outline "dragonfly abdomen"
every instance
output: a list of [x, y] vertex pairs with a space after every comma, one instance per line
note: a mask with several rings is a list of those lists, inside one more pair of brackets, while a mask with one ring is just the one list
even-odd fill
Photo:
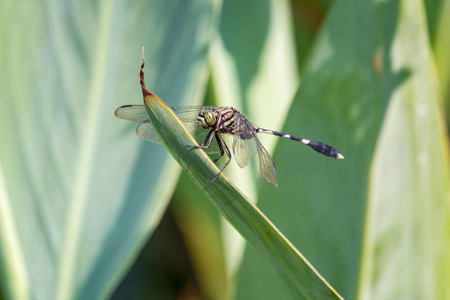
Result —
[[289, 139], [301, 142], [311, 147], [312, 148], [316, 151], [324, 155], [335, 158], [339, 159], [343, 159], [344, 158], [337, 150], [330, 146], [326, 144], [319, 142], [312, 141], [307, 139], [300, 138], [292, 135], [285, 134], [280, 132], [268, 130], [260, 128], [258, 128], [257, 130], [258, 134], [259, 132], [264, 133], [271, 134], [285, 138], [289, 138]]
[[339, 153], [338, 152], [337, 150], [330, 146], [326, 144], [318, 142], [312, 141], [311, 141], [307, 144], [311, 147], [318, 152], [323, 154], [327, 156], [339, 159], [343, 159], [345, 157]]
[[259, 133], [264, 133], [271, 134], [285, 138], [288, 138], [297, 141], [301, 142], [308, 145], [310, 142], [310, 140], [305, 139], [290, 135], [275, 131], [268, 130], [266, 129], [258, 128], [257, 131]]

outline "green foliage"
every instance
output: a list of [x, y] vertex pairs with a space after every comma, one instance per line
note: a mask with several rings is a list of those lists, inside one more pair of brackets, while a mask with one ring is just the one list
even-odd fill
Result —
[[145, 95], [144, 102], [151, 122], [162, 141], [174, 158], [197, 185], [218, 208], [222, 214], [263, 257], [272, 264], [274, 268], [295, 297], [326, 299], [340, 299], [339, 295], [329, 286], [310, 264], [285, 238], [255, 206], [238, 190], [232, 184], [225, 176], [219, 176], [213, 185], [208, 183], [220, 171], [203, 150], [194, 148], [189, 148], [185, 145], [194, 145], [195, 141], [177, 117], [161, 99], [154, 95]]
[[[199, 285], [208, 299], [287, 299], [292, 295], [313, 299], [318, 296], [306, 296], [305, 281], [295, 282], [297, 274], [287, 267], [275, 267], [280, 260], [274, 253], [284, 250], [298, 258], [297, 252], [278, 236], [272, 236], [284, 246], [268, 246], [257, 234], [263, 227], [274, 230], [230, 183], [236, 185], [275, 225], [345, 299], [448, 299], [450, 282], [448, 147], [444, 111], [448, 111], [450, 62], [449, 1], [432, 0], [370, 1], [251, 0], [99, 1], [3, 0], [0, 4], [0, 218], [0, 274], [4, 299], [89, 299], [108, 298], [158, 224], [177, 183], [180, 168], [164, 147], [141, 141], [134, 134], [134, 125], [114, 118], [114, 110], [122, 104], [143, 104], [138, 79], [141, 46], [145, 46], [147, 88], [172, 106], [201, 104], [210, 76], [210, 95], [218, 105], [233, 105], [259, 126], [331, 144], [347, 158], [343, 162], [321, 157], [303, 145], [269, 136], [262, 138], [278, 167], [278, 189], [262, 180], [255, 164], [240, 170], [233, 164], [226, 174], [230, 182], [222, 178], [209, 187], [206, 180], [217, 170], [200, 150], [188, 152], [182, 146], [175, 156], [203, 188], [185, 182], [178, 187], [174, 209], [191, 256]], [[225, 213], [243, 214], [245, 218], [227, 217], [253, 245], [245, 248], [236, 231], [220, 220], [204, 200], [204, 193]], [[317, 277], [312, 282], [327, 289]], [[303, 43], [296, 48], [293, 36]], [[299, 286], [303, 296], [294, 293]], [[202, 264], [202, 259], [217, 263]]]
[[206, 83], [206, 58], [212, 32], [215, 8], [213, 3], [202, 1], [137, 1], [126, 3], [111, 1], [5, 1], [1, 3], [0, 92], [0, 243], [3, 289], [8, 298], [21, 299], [89, 299], [104, 298], [110, 294], [159, 222], [174, 189], [180, 170], [164, 148], [135, 138], [133, 126], [114, 118], [114, 109], [128, 102], [143, 103], [138, 78], [142, 45], [146, 47], [147, 60], [153, 62], [147, 78], [153, 89], [173, 105], [200, 103]]
[[[264, 185], [260, 192], [260, 207], [345, 298], [374, 299], [446, 299], [449, 262], [447, 144], [432, 57], [429, 49], [423, 8], [418, 1], [388, 2], [375, 5], [367, 1], [340, 1], [335, 3], [318, 37], [297, 95], [286, 121], [285, 132], [295, 133], [300, 130], [306, 138], [314, 138], [335, 145], [346, 158], [344, 162], [324, 160], [283, 141], [276, 150], [274, 158], [278, 165], [280, 188], [275, 191]], [[251, 297], [272, 299], [286, 294], [282, 287], [261, 291], [255, 287], [275, 282], [275, 276], [271, 276], [252, 249], [248, 247], [240, 273], [239, 298]]]

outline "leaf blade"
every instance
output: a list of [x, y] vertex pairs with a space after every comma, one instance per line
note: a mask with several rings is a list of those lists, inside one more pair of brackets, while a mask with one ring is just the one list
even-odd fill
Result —
[[239, 231], [244, 238], [257, 249], [264, 258], [268, 259], [278, 273], [284, 280], [290, 291], [297, 297], [328, 299], [339, 299], [340, 297], [337, 293], [320, 275], [312, 266], [273, 225], [261, 212], [238, 191], [224, 175], [219, 176], [213, 184], [208, 183], [217, 174], [218, 168], [201, 149], [189, 148], [185, 145], [191, 145], [195, 141], [176, 116], [164, 102], [156, 96], [143, 88], [145, 105], [151, 121], [161, 139], [174, 158], [214, 204], [218, 207], [223, 216]]
[[[31, 298], [51, 299], [57, 297], [94, 299], [106, 296], [113, 289], [159, 221], [175, 186], [179, 169], [162, 147], [139, 141], [126, 124], [113, 116], [114, 109], [124, 103], [125, 99], [140, 99], [140, 92], [130, 74], [137, 74], [135, 62], [139, 60], [142, 45], [147, 46], [147, 56], [155, 63], [148, 80], [157, 87], [159, 93], [168, 97], [174, 105], [200, 103], [207, 73], [206, 60], [208, 45], [215, 17], [213, 3], [204, 1], [173, 1], [166, 3], [159, 1], [136, 1], [125, 5], [112, 1], [100, 1], [97, 6], [88, 1], [68, 3], [43, 0], [34, 2], [5, 0], [8, 15], [0, 21], [0, 35], [8, 45], [0, 48], [0, 140], [0, 164], [4, 177], [4, 185], [8, 198], [2, 198], [11, 207], [1, 211], [8, 214], [17, 228], [16, 235], [21, 251], [13, 252], [24, 260], [25, 272], [16, 272], [9, 268], [2, 283], [6, 292], [13, 296], [27, 291]], [[11, 261], [10, 245], [2, 235], [0, 239], [1, 261]], [[169, 60], [172, 65], [170, 69], [161, 69]]]

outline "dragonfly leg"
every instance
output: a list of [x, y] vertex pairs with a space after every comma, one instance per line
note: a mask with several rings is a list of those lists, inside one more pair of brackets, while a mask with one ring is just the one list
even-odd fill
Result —
[[[194, 148], [193, 147], [206, 149], [210, 147], [211, 145], [212, 139], [214, 135], [213, 134], [212, 135], [213, 131], [212, 129], [207, 135], [204, 140], [202, 144], [200, 145], [189, 145], [186, 147], [192, 148]], [[208, 145], [205, 144], [208, 143]]]
[[222, 143], [219, 139], [217, 135], [216, 134], [216, 138], [220, 151], [221, 155], [214, 160], [213, 162], [216, 163], [219, 159], [223, 157], [225, 153], [223, 148]]
[[[232, 157], [228, 147], [220, 135], [216, 133], [216, 138], [219, 144], [219, 147], [222, 148], [222, 152], [224, 149], [229, 159], [228, 160], [224, 166], [218, 173], [213, 180], [208, 183], [211, 184], [212, 184], [225, 169], [228, 165], [230, 162]], [[221, 144], [222, 146], [222, 147], [220, 146]]]

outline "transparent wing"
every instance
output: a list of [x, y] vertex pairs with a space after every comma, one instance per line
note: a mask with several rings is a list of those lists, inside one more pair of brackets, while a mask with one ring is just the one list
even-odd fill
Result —
[[149, 119], [149, 118], [145, 109], [144, 105], [126, 105], [119, 107], [115, 112], [115, 116], [119, 118], [136, 122], [144, 122], [144, 121]]
[[267, 151], [257, 138], [256, 136], [255, 138], [256, 146], [258, 154], [259, 160], [260, 172], [263, 178], [265, 178], [268, 182], [273, 184], [273, 185], [277, 186], [277, 173], [276, 166], [273, 160]]
[[[115, 112], [116, 117], [136, 122], [140, 122], [136, 129], [136, 135], [141, 138], [148, 141], [159, 144], [162, 144], [156, 132], [153, 127], [146, 111], [144, 105], [126, 105], [118, 108]], [[204, 129], [198, 124], [197, 117], [201, 109], [216, 109], [216, 107], [208, 106], [180, 106], [171, 108], [180, 119], [189, 132], [190, 132], [198, 143], [201, 144], [209, 131]], [[214, 140], [210, 149], [205, 149], [208, 154], [215, 154], [220, 152]]]
[[233, 143], [233, 150], [237, 164], [242, 168], [247, 166], [255, 150], [258, 154], [260, 170], [261, 175], [270, 183], [277, 185], [277, 173], [275, 164], [271, 157], [259, 140], [256, 135], [255, 129], [253, 124], [240, 114], [236, 114], [235, 125], [235, 133]]
[[[115, 112], [116, 117], [127, 120], [137, 122], [143, 122], [148, 121], [149, 123], [149, 118], [144, 106], [145, 105], [125, 105], [118, 108]], [[197, 117], [199, 113], [202, 109], [216, 109], [219, 107], [207, 106], [179, 106], [175, 107], [170, 107], [174, 112], [180, 119], [184, 123], [190, 123], [192, 124], [197, 123]]]
[[147, 122], [143, 122], [138, 125], [136, 129], [136, 135], [140, 138], [154, 143], [161, 144], [163, 144], [162, 143], [153, 127], [151, 123], [146, 121]]
[[236, 113], [234, 122], [235, 124], [233, 146], [233, 152], [237, 163], [239, 167], [243, 168], [247, 166], [253, 154], [257, 149], [258, 141], [256, 137], [255, 131], [252, 124], [242, 115], [240, 113]]

